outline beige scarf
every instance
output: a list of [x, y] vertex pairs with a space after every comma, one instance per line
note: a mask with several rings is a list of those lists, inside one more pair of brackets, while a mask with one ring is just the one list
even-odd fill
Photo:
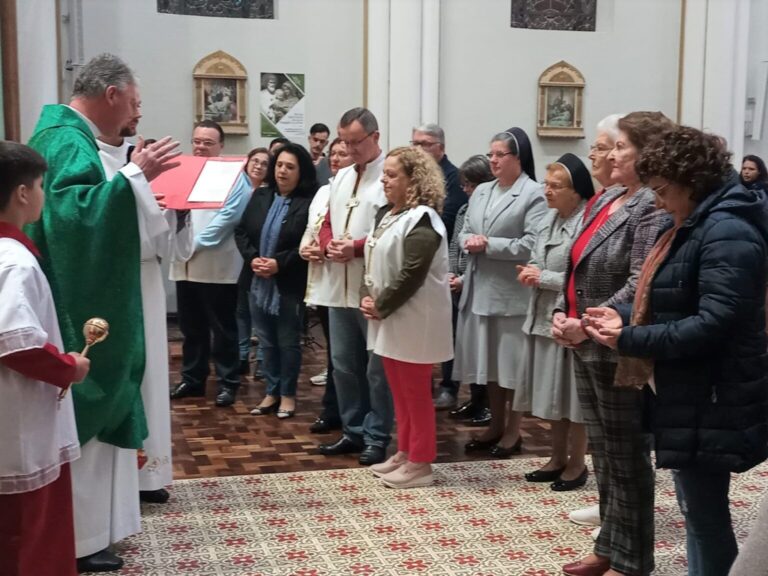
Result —
[[[656, 243], [649, 254], [642, 268], [636, 289], [630, 326], [641, 326], [649, 324], [651, 318], [650, 299], [653, 280], [662, 262], [666, 259], [678, 229], [676, 226], [663, 234]], [[620, 387], [630, 387], [641, 388], [648, 383], [653, 374], [655, 362], [653, 358], [641, 358], [626, 356], [620, 356], [618, 363], [613, 386]]]

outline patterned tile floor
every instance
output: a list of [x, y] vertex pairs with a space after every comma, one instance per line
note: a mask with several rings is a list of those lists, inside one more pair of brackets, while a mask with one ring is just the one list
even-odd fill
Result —
[[[184, 574], [192, 576], [237, 576], [405, 575], [409, 574], [487, 576], [494, 575], [557, 576], [562, 565], [591, 551], [590, 529], [568, 523], [566, 512], [597, 502], [592, 478], [583, 490], [555, 494], [545, 486], [524, 483], [522, 473], [542, 463], [540, 458], [505, 461], [437, 464], [435, 486], [407, 491], [385, 489], [365, 469], [353, 469], [185, 480], [174, 482], [170, 503], [144, 507], [144, 533], [123, 542], [119, 549], [127, 562], [120, 575], [165, 576]], [[684, 526], [676, 505], [669, 472], [661, 471], [657, 479], [656, 526], [656, 576], [685, 575]], [[766, 490], [767, 465], [746, 474], [734, 477], [731, 498], [738, 539], [744, 539]]]

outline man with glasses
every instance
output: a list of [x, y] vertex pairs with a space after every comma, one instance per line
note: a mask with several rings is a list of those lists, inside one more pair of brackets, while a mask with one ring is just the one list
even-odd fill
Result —
[[[445, 199], [442, 216], [449, 238], [453, 237], [454, 226], [457, 214], [462, 206], [468, 203], [468, 195], [464, 193], [461, 186], [457, 167], [450, 162], [445, 152], [445, 138], [443, 129], [435, 124], [425, 124], [413, 129], [411, 144], [420, 148], [433, 157], [443, 171], [445, 186]], [[437, 410], [444, 410], [456, 408], [459, 382], [444, 379], [440, 384], [434, 405]]]
[[[170, 279], [176, 281], [178, 321], [183, 336], [181, 380], [171, 393], [171, 399], [204, 396], [206, 383], [209, 373], [209, 356], [212, 356], [218, 383], [216, 406], [225, 407], [233, 404], [240, 384], [238, 331], [236, 322], [237, 282], [243, 263], [234, 241], [234, 229], [239, 222], [251, 195], [251, 184], [243, 172], [222, 209], [212, 210], [207, 209], [191, 210], [191, 224], [194, 237], [192, 255], [186, 262], [172, 256], [170, 270]], [[214, 121], [204, 120], [194, 127], [192, 139], [193, 155], [204, 157], [220, 157], [224, 144], [224, 133], [220, 125]]]
[[359, 291], [364, 274], [363, 252], [367, 234], [379, 208], [387, 204], [381, 180], [385, 155], [379, 147], [378, 123], [373, 114], [365, 108], [352, 108], [341, 117], [338, 130], [339, 137], [344, 141], [354, 164], [339, 171], [331, 184], [329, 210], [320, 233], [320, 245], [331, 264], [328, 299], [332, 359], [343, 433], [337, 441], [319, 446], [321, 454], [332, 455], [362, 452], [359, 458], [360, 464], [371, 465], [383, 461], [393, 425], [393, 408], [391, 395], [384, 373], [381, 358], [366, 350], [367, 323], [359, 308], [360, 300]]

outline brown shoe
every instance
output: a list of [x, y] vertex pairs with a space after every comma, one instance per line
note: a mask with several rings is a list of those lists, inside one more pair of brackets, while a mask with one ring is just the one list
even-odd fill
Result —
[[606, 558], [601, 558], [599, 562], [595, 563], [586, 563], [582, 561], [579, 561], [563, 566], [563, 574], [567, 576], [603, 576], [606, 572], [610, 570], [610, 559]]

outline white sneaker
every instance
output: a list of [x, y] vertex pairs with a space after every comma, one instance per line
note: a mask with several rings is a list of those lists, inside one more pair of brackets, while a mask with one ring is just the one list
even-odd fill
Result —
[[395, 470], [380, 477], [382, 483], [389, 488], [404, 489], [429, 486], [434, 483], [431, 465], [419, 466], [409, 462], [400, 466]]
[[317, 386], [322, 386], [326, 385], [327, 379], [327, 369], [322, 372], [310, 378], [311, 384]]
[[599, 505], [595, 505], [585, 508], [576, 510], [569, 513], [569, 520], [579, 525], [583, 525], [600, 526], [601, 523]]
[[595, 541], [596, 541], [599, 536], [601, 529], [599, 526], [593, 530], [590, 535], [594, 542]]

